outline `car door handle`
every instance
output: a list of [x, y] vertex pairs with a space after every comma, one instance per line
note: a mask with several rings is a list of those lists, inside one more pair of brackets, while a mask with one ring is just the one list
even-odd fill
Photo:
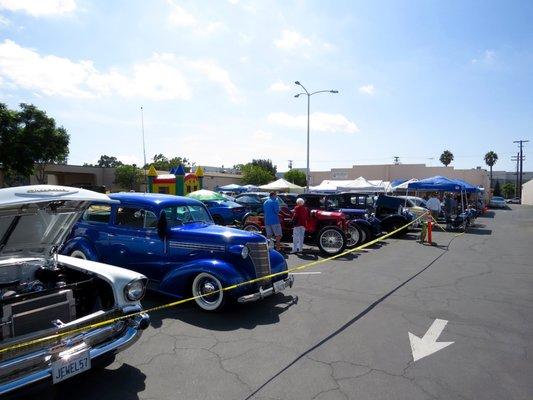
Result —
[[113, 234], [110, 234], [109, 232], [108, 237], [114, 237], [117, 235]]

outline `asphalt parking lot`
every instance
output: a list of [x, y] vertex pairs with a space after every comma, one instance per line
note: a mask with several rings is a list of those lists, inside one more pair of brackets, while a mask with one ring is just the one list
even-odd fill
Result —
[[[104, 370], [96, 370], [41, 393], [43, 398], [108, 399], [463, 399], [533, 399], [533, 207], [513, 206], [512, 210], [497, 210], [477, 220], [477, 226], [458, 238], [453, 233], [435, 233], [436, 247], [418, 245], [413, 234], [404, 239], [390, 239], [363, 252], [320, 265], [296, 276], [295, 286], [283, 295], [277, 295], [258, 303], [235, 307], [221, 314], [204, 314], [191, 305], [152, 314], [152, 325], [137, 344], [118, 356], [117, 361]], [[439, 342], [454, 342], [414, 363], [408, 332], [421, 338], [431, 326]], [[303, 257], [289, 256], [289, 266], [295, 266], [317, 257], [312, 251]], [[167, 302], [168, 298], [149, 294], [144, 306]]]

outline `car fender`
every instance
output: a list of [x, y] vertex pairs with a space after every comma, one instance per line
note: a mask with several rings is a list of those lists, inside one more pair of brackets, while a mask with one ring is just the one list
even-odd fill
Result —
[[382, 219], [381, 220], [381, 226], [382, 226], [384, 230], [389, 231], [390, 226], [398, 226], [398, 225], [402, 226], [408, 223], [409, 221], [405, 216], [397, 214], [393, 215], [391, 215], [387, 216]]
[[66, 255], [70, 255], [74, 250], [78, 250], [84, 253], [88, 260], [93, 261], [99, 261], [99, 256], [95, 248], [90, 241], [83, 237], [75, 237], [64, 244], [60, 252], [61, 254]]
[[159, 285], [159, 291], [178, 297], [184, 297], [190, 295], [191, 291], [191, 284], [194, 277], [202, 272], [210, 273], [220, 280], [223, 287], [230, 286], [248, 279], [230, 263], [216, 259], [199, 259], [181, 265], [177, 268], [173, 269], [164, 276]]

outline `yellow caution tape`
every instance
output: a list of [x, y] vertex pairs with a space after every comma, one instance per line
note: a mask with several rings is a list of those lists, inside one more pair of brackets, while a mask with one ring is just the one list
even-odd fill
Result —
[[[205, 295], [198, 295], [157, 306], [148, 309], [118, 317], [108, 319], [100, 322], [94, 323], [77, 328], [20, 343], [15, 344], [0, 349], [0, 354], [13, 350], [24, 348], [69, 336], [104, 326], [139, 315], [174, 307], [207, 296]], [[274, 273], [258, 278], [256, 278], [229, 286], [223, 288], [209, 293], [211, 295], [221, 292], [232, 290], [242, 286], [251, 284], [270, 279], [279, 276], [289, 274], [296, 271], [300, 271], [344, 256], [354, 252], [359, 251], [390, 237], [421, 219], [428, 213], [426, 213], [395, 230], [357, 247], [345, 251], [336, 255], [291, 268], [280, 272]]]

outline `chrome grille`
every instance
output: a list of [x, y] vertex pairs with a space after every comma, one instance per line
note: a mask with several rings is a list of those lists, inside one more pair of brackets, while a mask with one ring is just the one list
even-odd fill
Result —
[[[257, 278], [270, 275], [271, 273], [271, 268], [269, 256], [268, 245], [266, 242], [255, 242], [251, 243], [246, 244], [250, 251], [249, 256], [251, 259], [254, 266]], [[267, 286], [271, 284], [271, 278], [257, 282], [261, 286]]]

